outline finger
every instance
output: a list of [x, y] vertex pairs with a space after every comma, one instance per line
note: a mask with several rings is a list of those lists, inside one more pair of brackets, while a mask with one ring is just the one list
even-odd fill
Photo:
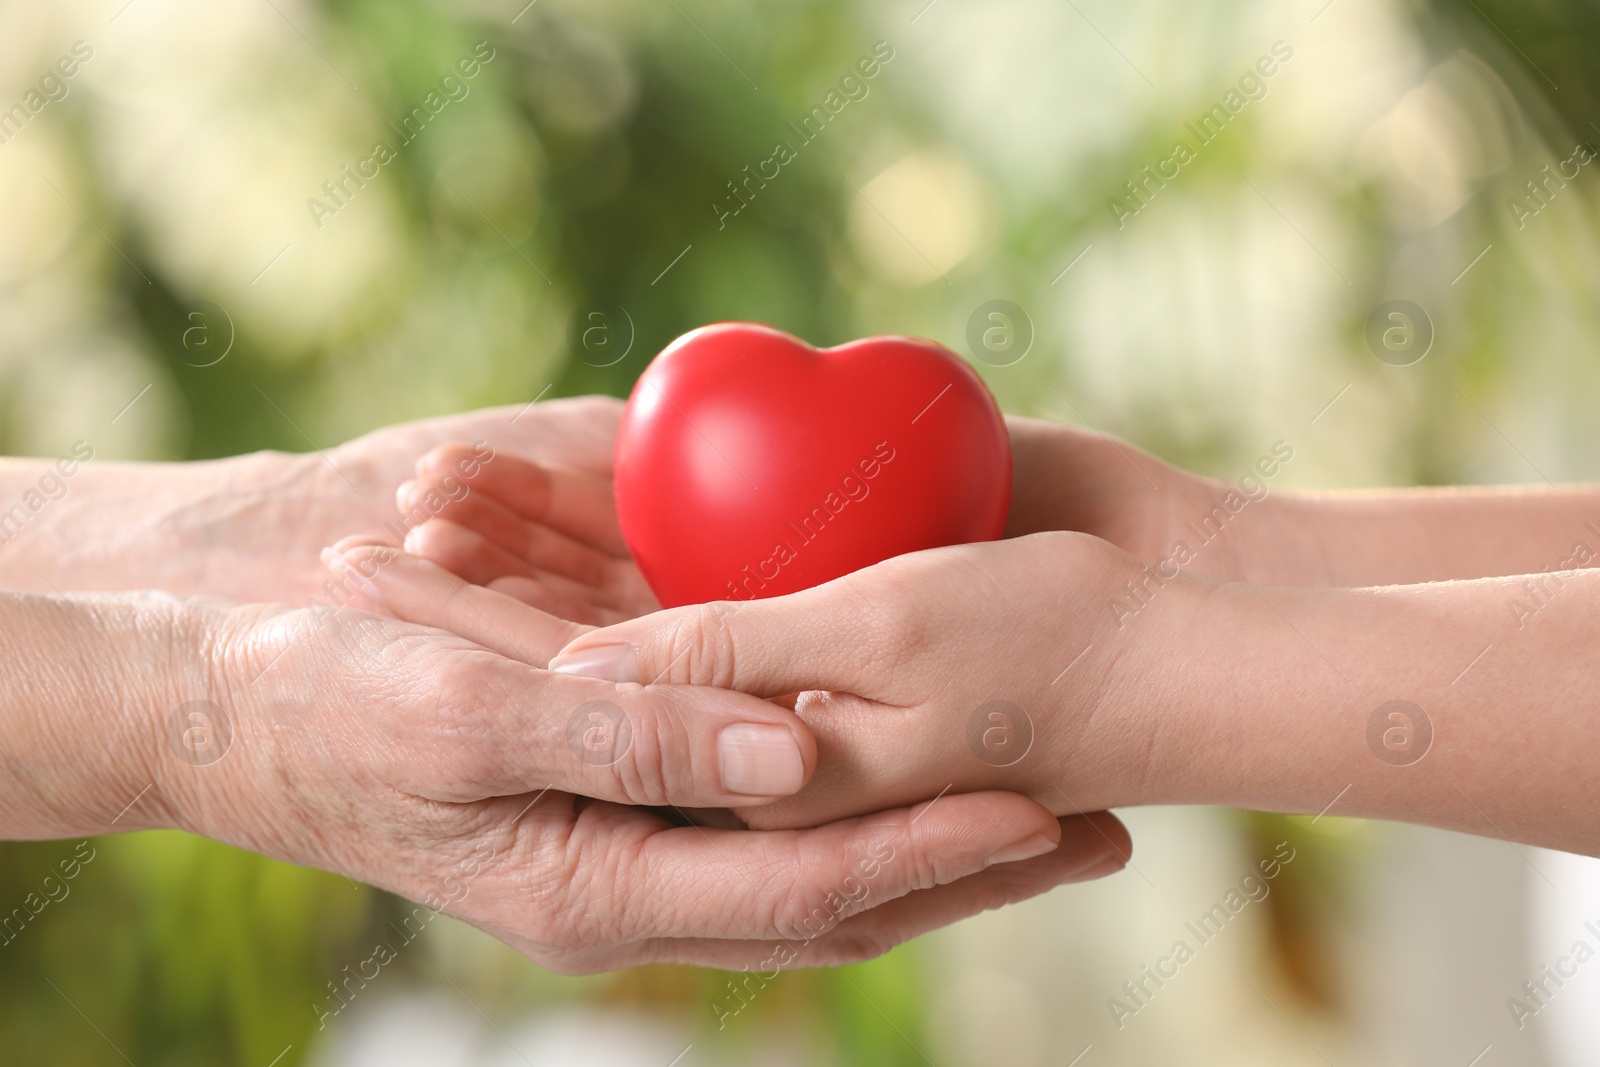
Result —
[[568, 596], [601, 606], [616, 607], [616, 594], [602, 588], [589, 586], [538, 568], [522, 558], [509, 552], [477, 532], [445, 519], [434, 519], [411, 529], [406, 536], [405, 545], [407, 551], [427, 559], [478, 585], [486, 585], [498, 578], [512, 576], [537, 579]]
[[573, 830], [567, 862], [579, 868], [597, 863], [617, 885], [634, 887], [629, 900], [639, 903], [614, 919], [622, 928], [594, 932], [629, 942], [653, 937], [768, 938], [812, 938], [877, 904], [972, 875], [995, 863], [1009, 862], [1054, 850], [1061, 836], [1061, 825], [1044, 807], [1016, 794], [992, 792], [945, 796], [929, 804], [838, 822], [812, 830], [764, 832], [687, 827], [655, 832], [637, 841], [617, 833], [603, 808]]
[[[583, 543], [597, 547], [620, 559], [629, 555], [618, 525], [611, 483], [605, 479], [563, 466], [535, 462], [501, 451], [491, 461], [482, 463], [471, 477], [465, 479], [474, 491], [486, 493], [525, 519], [547, 525]], [[461, 476], [473, 452], [472, 444], [454, 443], [437, 447], [422, 457], [417, 464], [418, 475]]]
[[510, 554], [475, 531], [443, 519], [436, 519], [414, 528], [406, 535], [405, 546], [410, 553], [430, 560], [480, 585], [491, 585], [502, 577], [518, 577], [537, 581], [553, 592], [576, 601], [602, 608], [617, 608], [621, 594], [604, 587], [590, 586], [565, 576], [544, 570], [517, 556]]
[[508, 575], [532, 576], [533, 568], [520, 557], [506, 550], [476, 531], [448, 520], [428, 520], [410, 529], [404, 539], [407, 552], [423, 557], [473, 583], [483, 585], [496, 578]]
[[400, 547], [387, 532], [369, 531], [341, 537], [320, 553], [321, 562], [337, 575], [332, 586], [324, 586], [325, 591], [343, 606], [382, 615], [392, 614], [372, 585], [364, 579], [360, 572], [350, 571], [341, 565], [340, 560], [345, 553], [357, 549], [368, 549], [377, 557], [386, 559], [401, 551]]
[[385, 546], [397, 549], [402, 547], [401, 543], [386, 532], [378, 531], [369, 531], [361, 533], [347, 535], [338, 539], [324, 551], [324, 562], [343, 554], [348, 549], [360, 546]]
[[556, 650], [589, 627], [532, 607], [502, 593], [467, 582], [426, 560], [385, 546], [353, 545], [331, 562], [335, 570], [351, 575], [369, 597], [375, 599], [401, 620], [450, 631], [495, 652], [543, 668]]
[[[401, 787], [426, 799], [456, 803], [555, 789], [625, 805], [673, 805], [683, 808], [754, 808], [800, 791], [816, 767], [816, 745], [810, 730], [791, 710], [742, 694], [707, 689], [622, 687], [540, 671], [519, 659], [538, 657], [505, 624], [489, 625], [468, 608], [458, 623], [492, 642], [505, 642], [506, 656], [464, 641], [398, 642], [361, 663], [380, 677], [409, 679], [390, 700], [374, 708], [373, 727], [392, 739], [403, 755], [394, 762]], [[484, 609], [495, 596], [507, 610], [536, 615], [532, 608], [484, 589], [476, 606]]]
[[610, 625], [633, 617], [630, 613], [589, 603], [559, 592], [540, 580], [516, 576], [494, 579], [488, 584], [489, 588], [537, 609], [567, 620], [595, 627]]
[[[930, 729], [930, 709], [924, 706], [903, 707], [861, 698], [850, 693], [809, 691], [796, 700], [794, 708], [809, 725], [819, 748], [819, 768], [803, 794], [748, 814], [747, 823], [760, 831], [811, 827], [860, 812], [866, 808], [885, 809], [907, 805], [947, 787], [958, 792], [997, 787], [1019, 781], [1032, 764], [1014, 763], [997, 776], [995, 766], [975, 756], [964, 728]], [[1036, 798], [1048, 806], [1059, 796], [1046, 787]]]
[[902, 684], [909, 679], [904, 673], [884, 670], [886, 658], [910, 653], [903, 634], [845, 578], [794, 594], [762, 600], [719, 602], [668, 609], [586, 634], [564, 649], [550, 662], [553, 671], [618, 682], [669, 683], [711, 686], [770, 697], [811, 690], [845, 691], [871, 698], [880, 697], [886, 674]]
[[815, 954], [797, 961], [800, 966], [830, 966], [876, 958], [899, 944], [984, 911], [1018, 903], [1060, 886], [1103, 878], [1124, 869], [1131, 855], [1131, 843], [1123, 823], [1106, 811], [1084, 816], [1069, 816], [1061, 819], [1062, 842], [1056, 851], [1029, 860], [996, 865], [963, 880], [896, 900], [851, 919], [815, 942]]
[[962, 880], [895, 900], [841, 923], [838, 928], [814, 942], [815, 953], [798, 960], [800, 966], [831, 966], [875, 958], [904, 942], [982, 912], [1021, 902], [1062, 885], [1099, 879], [1124, 869], [1132, 852], [1126, 829], [1111, 813], [1101, 812], [1086, 816], [1071, 816], [1060, 819], [1062, 842], [1056, 851], [1026, 861], [998, 864]]
[[1027, 900], [1063, 885], [1101, 878], [1122, 870], [1127, 863], [1127, 831], [1114, 816], [1103, 812], [1087, 816], [1071, 816], [1060, 819], [1061, 843], [1055, 851], [1024, 861], [997, 864], [964, 878], [886, 902], [845, 920], [818, 936], [775, 945], [770, 939], [752, 941], [657, 938], [625, 949], [633, 964], [677, 962], [737, 971], [748, 970], [771, 981], [774, 970], [847, 964], [873, 959], [914, 938], [982, 912]]
[[[619, 600], [618, 594], [606, 588], [589, 586], [562, 575], [534, 567], [530, 577], [554, 591], [596, 607], [615, 608]], [[513, 575], [507, 577], [524, 577]]]
[[[433, 519], [443, 519], [474, 532], [532, 566], [564, 575], [589, 586], [599, 587], [607, 584], [618, 561], [613, 556], [582, 543], [541, 523], [525, 520], [495, 498], [480, 492], [460, 493], [458, 482], [455, 500], [447, 493], [447, 486], [431, 475], [403, 483], [397, 493], [397, 504], [402, 512], [430, 514]], [[443, 502], [436, 510], [428, 510], [425, 503], [430, 500]]]

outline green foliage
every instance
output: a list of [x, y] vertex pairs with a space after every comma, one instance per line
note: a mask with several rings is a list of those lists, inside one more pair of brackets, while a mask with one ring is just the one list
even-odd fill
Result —
[[291, 1043], [303, 1050], [318, 1021], [313, 1009], [341, 959], [352, 958], [377, 894], [334, 875], [291, 866], [174, 831], [92, 840], [93, 858], [69, 881], [57, 865], [75, 855], [72, 842], [0, 845], [0, 899], [25, 906], [30, 894], [57, 895], [1, 949], [0, 1062], [18, 1064], [113, 1063], [119, 1051], [136, 1062], [178, 1065], [265, 1064]]

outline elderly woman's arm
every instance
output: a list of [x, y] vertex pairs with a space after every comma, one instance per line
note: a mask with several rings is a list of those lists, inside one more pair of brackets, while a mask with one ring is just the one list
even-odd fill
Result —
[[352, 531], [389, 529], [397, 534], [428, 515], [404, 519], [395, 508], [395, 488], [411, 476], [416, 460], [436, 444], [460, 440], [482, 442], [488, 457], [501, 450], [571, 466], [609, 479], [620, 402], [603, 396], [514, 406], [387, 427], [326, 451], [297, 454], [263, 452], [213, 461], [186, 463], [119, 463], [94, 454], [92, 442], [84, 442], [52, 458], [0, 460], [0, 588], [45, 592], [151, 589], [252, 601], [280, 601], [304, 605], [310, 597], [333, 605], [320, 550]]

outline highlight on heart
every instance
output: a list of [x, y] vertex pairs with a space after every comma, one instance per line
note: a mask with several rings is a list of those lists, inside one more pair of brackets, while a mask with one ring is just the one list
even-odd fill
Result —
[[753, 5], [659, 2], [0, 0], [0, 868], [0, 1063], [317, 1067], [1276, 1064], [1592, 1065], [1600, 1062], [1600, 843], [1597, 697], [1600, 266], [1600, 6], [1575, 0], [1247, 0], [1234, 4], [909, 0]]

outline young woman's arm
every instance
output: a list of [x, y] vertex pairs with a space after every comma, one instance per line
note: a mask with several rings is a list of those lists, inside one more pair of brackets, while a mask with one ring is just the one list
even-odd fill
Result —
[[1292, 493], [1277, 488], [1296, 461], [1293, 444], [1275, 441], [1233, 479], [1205, 478], [1173, 467], [1124, 442], [1078, 428], [1012, 417], [1010, 423], [1016, 467], [1010, 534], [1069, 529], [1088, 532], [1152, 562], [1188, 555], [1183, 568], [1192, 573], [1280, 586], [1370, 586], [1537, 573], [1586, 566], [1600, 558], [1600, 487], [1495, 487]]
[[904, 555], [794, 596], [669, 610], [582, 635], [552, 661], [552, 669], [625, 683], [660, 681], [728, 687], [767, 697], [802, 692], [797, 709], [818, 738], [820, 770], [804, 792], [748, 815], [753, 825], [807, 825], [862, 806], [897, 804], [939, 789], [1016, 789], [1061, 812], [1146, 804], [1221, 804], [1288, 812], [1358, 815], [1419, 823], [1600, 855], [1600, 765], [1589, 757], [1600, 745], [1600, 571], [1570, 570], [1543, 581], [1503, 578], [1369, 589], [1288, 589], [1168, 573], [1086, 535], [1054, 533]]

